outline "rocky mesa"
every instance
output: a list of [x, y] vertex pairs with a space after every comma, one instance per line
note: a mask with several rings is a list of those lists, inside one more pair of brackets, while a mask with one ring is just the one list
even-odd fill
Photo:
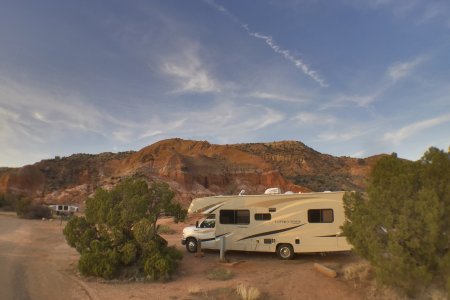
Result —
[[248, 194], [261, 193], [268, 187], [279, 187], [285, 191], [290, 190], [296, 192], [335, 190], [361, 190], [365, 188], [366, 181], [371, 168], [380, 156], [361, 159], [346, 157], [337, 157], [320, 153], [298, 141], [286, 141], [267, 143], [255, 143], [220, 145], [211, 144], [206, 141], [194, 141], [175, 138], [161, 141], [144, 148], [137, 152], [132, 151], [119, 153], [79, 154], [61, 158], [57, 157], [20, 168], [0, 168], [0, 193], [23, 195], [43, 203], [77, 203], [81, 204], [100, 187], [110, 188], [128, 176], [143, 177], [150, 181], [159, 180], [167, 182], [176, 192], [178, 201], [187, 206], [193, 198], [207, 195], [228, 194], [236, 194], [243, 190]]

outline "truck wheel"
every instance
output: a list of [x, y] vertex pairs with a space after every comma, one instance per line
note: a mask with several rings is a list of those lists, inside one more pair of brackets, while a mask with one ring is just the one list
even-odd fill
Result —
[[277, 254], [281, 260], [289, 260], [293, 258], [294, 254], [294, 252], [293, 247], [289, 244], [280, 244], [277, 248]]
[[196, 253], [197, 251], [197, 240], [194, 238], [191, 237], [187, 239], [186, 244], [186, 248], [188, 252], [192, 253]]

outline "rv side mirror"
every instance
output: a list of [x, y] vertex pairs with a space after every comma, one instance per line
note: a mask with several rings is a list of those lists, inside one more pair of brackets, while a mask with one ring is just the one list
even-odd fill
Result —
[[197, 219], [196, 224], [196, 228], [200, 227], [199, 226], [199, 221]]

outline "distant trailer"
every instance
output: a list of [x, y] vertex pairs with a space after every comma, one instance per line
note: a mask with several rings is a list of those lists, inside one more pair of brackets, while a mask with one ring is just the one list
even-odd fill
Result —
[[78, 206], [62, 204], [55, 204], [51, 205], [48, 205], [48, 207], [58, 215], [73, 215], [74, 213], [79, 211], [79, 210]]

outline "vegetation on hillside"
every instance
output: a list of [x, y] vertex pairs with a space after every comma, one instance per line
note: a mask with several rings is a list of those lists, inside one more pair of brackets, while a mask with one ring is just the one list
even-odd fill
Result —
[[0, 210], [7, 211], [15, 211], [15, 207], [17, 200], [18, 202], [18, 198], [16, 195], [10, 194], [0, 194]]
[[127, 277], [139, 277], [146, 276], [152, 279], [169, 280], [177, 267], [177, 262], [182, 258], [181, 253], [172, 247], [168, 247], [166, 241], [157, 234], [157, 221], [162, 212], [175, 215], [175, 220], [182, 220], [186, 215], [186, 211], [172, 201], [174, 196], [173, 192], [166, 183], [154, 182], [149, 187], [144, 180], [127, 179], [110, 191], [98, 189], [93, 197], [87, 200], [86, 206], [85, 217], [74, 217], [69, 221], [64, 230], [64, 234], [69, 245], [75, 248], [81, 255], [78, 265], [80, 272], [84, 275], [102, 277], [108, 279], [120, 276]]
[[21, 218], [28, 219], [40, 219], [44, 218], [49, 219], [52, 217], [52, 213], [49, 207], [46, 205], [35, 203], [33, 203], [31, 199], [25, 197], [21, 197], [15, 204], [15, 208], [17, 216]]
[[15, 211], [18, 217], [28, 219], [32, 219], [51, 218], [52, 214], [50, 208], [45, 205], [32, 202], [32, 200], [26, 197], [13, 194], [7, 193], [5, 194], [0, 194], [0, 211]]
[[399, 159], [394, 155], [382, 158], [376, 165], [371, 175], [368, 189], [366, 194], [356, 193], [347, 193], [344, 198], [346, 214], [348, 219], [343, 227], [344, 232], [350, 242], [354, 245], [355, 251], [368, 260], [374, 268], [376, 277], [382, 283], [399, 287], [411, 295], [434, 283], [446, 285], [449, 292], [450, 290], [450, 154], [431, 147], [419, 161], [415, 162]]

